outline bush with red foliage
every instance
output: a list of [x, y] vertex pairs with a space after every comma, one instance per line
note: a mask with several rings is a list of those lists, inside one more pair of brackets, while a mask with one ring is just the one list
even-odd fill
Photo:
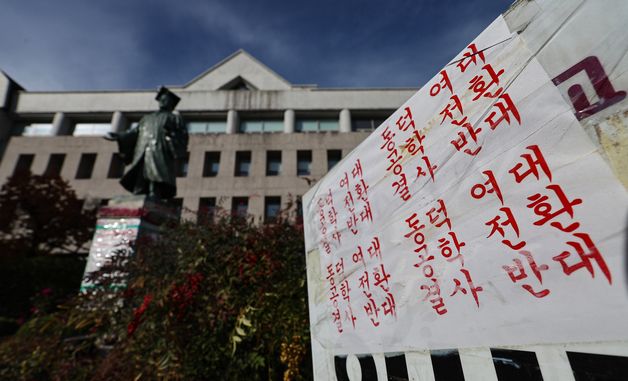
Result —
[[[239, 218], [226, 218], [214, 223], [200, 224], [184, 223], [166, 228], [159, 239], [141, 241], [133, 258], [117, 257], [90, 278], [96, 286], [90, 293], [81, 295], [61, 313], [39, 317], [26, 323], [15, 337], [0, 344], [0, 379], [128, 380], [143, 379], [297, 380], [312, 379], [311, 371], [305, 264], [302, 226], [281, 222], [270, 225], [256, 225]], [[26, 333], [36, 331], [38, 339], [26, 340]], [[126, 283], [125, 289], [112, 286]]]

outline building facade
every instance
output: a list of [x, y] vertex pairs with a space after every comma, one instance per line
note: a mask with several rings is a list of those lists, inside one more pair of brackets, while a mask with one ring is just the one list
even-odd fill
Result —
[[[293, 85], [244, 51], [238, 51], [183, 86], [169, 86], [181, 99], [177, 109], [186, 121], [190, 135], [188, 159], [179, 164], [176, 201], [186, 210], [209, 214], [216, 207], [265, 219], [272, 218], [278, 210], [295, 203], [308, 189], [414, 93], [417, 89], [325, 89], [310, 85]], [[156, 110], [155, 89], [134, 91], [29, 92], [4, 74], [0, 74], [0, 185], [16, 172], [28, 170], [35, 174], [57, 174], [68, 180], [81, 199], [101, 203], [115, 196], [128, 194], [118, 183], [124, 169], [117, 152], [117, 145], [102, 138], [109, 131], [118, 132], [129, 128], [145, 114]]]

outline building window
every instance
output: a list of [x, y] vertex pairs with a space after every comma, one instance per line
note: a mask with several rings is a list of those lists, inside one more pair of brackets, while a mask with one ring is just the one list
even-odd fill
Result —
[[56, 176], [60, 176], [63, 165], [65, 158], [66, 154], [51, 154], [47, 165], [43, 175], [52, 177]]
[[183, 209], [183, 199], [181, 198], [174, 198], [167, 201], [167, 205], [172, 209], [174, 214], [178, 217], [180, 217]]
[[124, 169], [125, 165], [119, 153], [113, 153], [111, 159], [107, 177], [111, 179], [121, 178], [124, 173]]
[[190, 134], [208, 134], [225, 133], [227, 124], [226, 125], [226, 121], [192, 121], [187, 123], [187, 129]]
[[279, 176], [281, 172], [282, 159], [282, 155], [281, 151], [267, 151], [267, 155], [266, 176]]
[[198, 211], [197, 218], [198, 222], [203, 222], [205, 223], [213, 221], [215, 215], [216, 205], [216, 197], [206, 197], [204, 198], [200, 198]]
[[32, 123], [25, 126], [22, 135], [25, 136], [53, 136], [53, 125], [50, 123]]
[[360, 118], [352, 120], [352, 131], [358, 132], [361, 131], [372, 131], [374, 130], [385, 121], [385, 119], [379, 118]]
[[283, 120], [242, 120], [239, 127], [239, 132], [244, 133], [260, 133], [279, 132], [283, 132], [284, 128]]
[[303, 151], [299, 150], [297, 153], [297, 176], [306, 176], [311, 174], [312, 155], [312, 151]]
[[264, 220], [264, 222], [269, 223], [276, 222], [278, 216], [281, 208], [281, 198], [276, 196], [271, 196], [269, 197], [265, 197]]
[[176, 177], [186, 177], [188, 173], [189, 165], [189, 159], [190, 153], [186, 152], [185, 156], [182, 158], [177, 159], [176, 164]]
[[296, 121], [295, 126], [295, 132], [315, 132], [338, 131], [339, 129], [339, 123], [337, 119], [301, 119]]
[[245, 176], [249, 176], [250, 172], [251, 160], [251, 151], [237, 151], [236, 154], [235, 172], [234, 175], [243, 177]]
[[74, 129], [73, 136], [103, 136], [112, 130], [110, 123], [76, 123]]
[[233, 197], [232, 200], [232, 213], [234, 216], [241, 217], [246, 217], [248, 212], [248, 198], [246, 197]]
[[19, 154], [17, 162], [14, 168], [13, 175], [19, 175], [24, 174], [30, 172], [30, 169], [34, 160], [35, 155], [33, 154]]
[[342, 158], [342, 151], [340, 150], [327, 150], [327, 167], [328, 171], [332, 169]]
[[82, 154], [80, 158], [79, 164], [75, 178], [78, 179], [88, 179], [92, 177], [92, 174], [97, 155], [93, 153], [88, 153], [86, 154]]
[[219, 170], [220, 162], [220, 152], [214, 151], [209, 152], [205, 152], [204, 164], [203, 171], [203, 177], [213, 177], [217, 176]]

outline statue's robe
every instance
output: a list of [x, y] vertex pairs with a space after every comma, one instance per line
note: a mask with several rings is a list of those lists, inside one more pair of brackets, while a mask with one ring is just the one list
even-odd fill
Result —
[[176, 194], [176, 163], [185, 157], [187, 152], [188, 135], [186, 127], [181, 116], [167, 111], [159, 111], [142, 117], [137, 126], [119, 135], [118, 141], [119, 151], [122, 159], [129, 168], [119, 182], [123, 187], [134, 194], [145, 194], [149, 192], [148, 183], [153, 182], [157, 192], [161, 198], [173, 198]]

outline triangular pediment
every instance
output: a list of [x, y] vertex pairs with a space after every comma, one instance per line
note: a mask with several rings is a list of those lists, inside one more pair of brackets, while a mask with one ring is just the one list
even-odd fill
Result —
[[189, 90], [280, 90], [288, 90], [293, 86], [286, 80], [243, 50], [239, 50], [216, 65], [206, 71], [187, 84], [185, 88]]
[[0, 109], [5, 109], [9, 108], [11, 101], [11, 96], [12, 92], [19, 90], [24, 90], [21, 86], [5, 73], [0, 70]]

